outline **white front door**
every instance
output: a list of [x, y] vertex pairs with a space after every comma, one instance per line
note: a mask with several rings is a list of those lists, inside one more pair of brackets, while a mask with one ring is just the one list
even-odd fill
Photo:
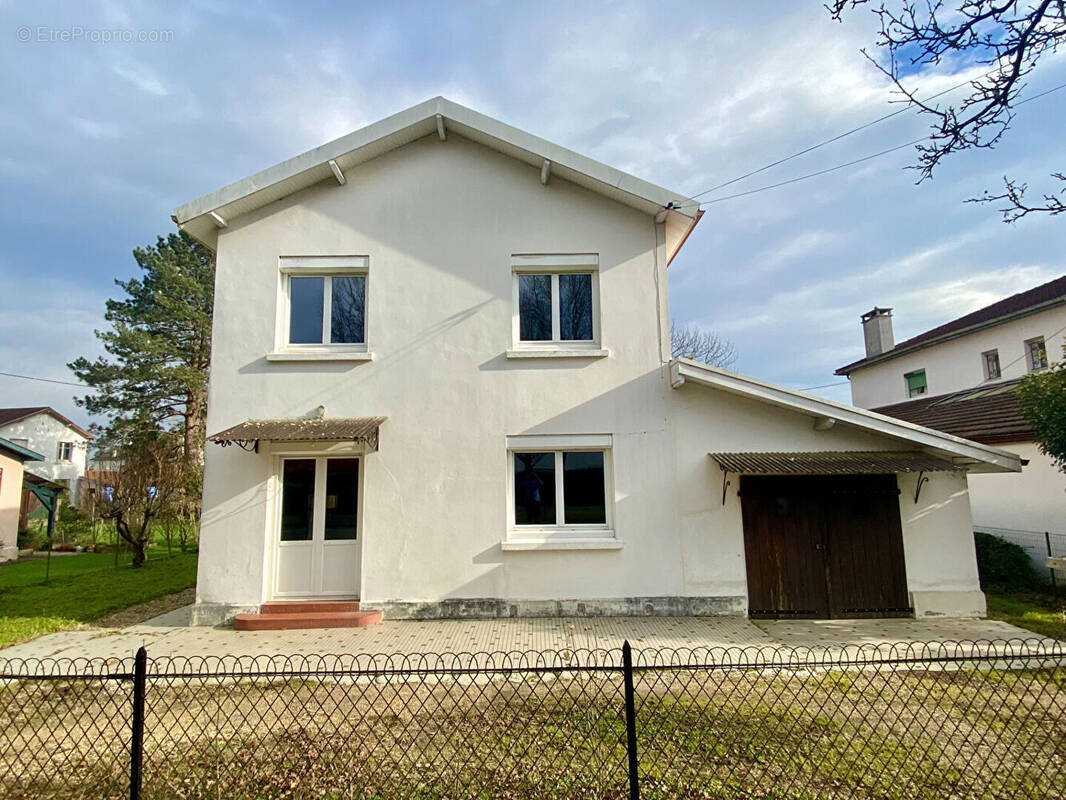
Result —
[[328, 596], [355, 598], [359, 592], [359, 458], [294, 457], [281, 460], [279, 524], [275, 536], [277, 548], [275, 596], [281, 598], [308, 598]]

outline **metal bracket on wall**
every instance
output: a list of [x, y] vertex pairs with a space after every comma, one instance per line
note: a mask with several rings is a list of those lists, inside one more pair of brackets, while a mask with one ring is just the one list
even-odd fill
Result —
[[731, 484], [731, 481], [728, 480], [728, 471], [724, 467], [720, 467], [722, 471], [723, 475], [722, 496], [722, 505], [724, 506], [726, 502], [726, 497], [728, 488]]
[[917, 504], [918, 503], [921, 490], [923, 484], [929, 481], [929, 478], [925, 476], [923, 471], [920, 471], [919, 474], [914, 497], [914, 503]]

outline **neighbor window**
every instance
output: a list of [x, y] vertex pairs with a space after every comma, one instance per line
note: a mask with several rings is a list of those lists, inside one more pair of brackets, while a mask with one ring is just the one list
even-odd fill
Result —
[[367, 259], [360, 257], [301, 257], [303, 258], [281, 258], [285, 316], [281, 340], [284, 345], [302, 348], [326, 347], [332, 349], [366, 350]]
[[73, 454], [73, 442], [59, 442], [58, 447], [58, 461], [71, 461]]
[[514, 256], [512, 262], [514, 272], [516, 311], [516, 344], [531, 346], [588, 347], [598, 340], [597, 297], [598, 285], [597, 260], [596, 256]]
[[1029, 371], [1034, 371], [1046, 368], [1048, 364], [1045, 342], [1043, 336], [1029, 340], [1025, 342], [1025, 348]]
[[512, 447], [510, 451], [511, 489], [513, 505], [511, 524], [517, 533], [535, 531], [541, 534], [559, 533], [582, 536], [593, 536], [609, 532], [609, 437], [568, 436], [537, 442], [533, 436], [529, 446]]
[[911, 398], [926, 394], [927, 390], [927, 382], [925, 369], [908, 372], [904, 376], [906, 384], [908, 397]]
[[991, 350], [982, 354], [985, 376], [986, 380], [994, 380], [1001, 378], [1001, 370], [998, 350]]

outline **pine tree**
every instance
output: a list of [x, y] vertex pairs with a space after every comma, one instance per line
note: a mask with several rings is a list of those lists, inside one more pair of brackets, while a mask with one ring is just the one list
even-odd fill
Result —
[[92, 414], [104, 415], [108, 423], [97, 426], [106, 441], [122, 445], [163, 430], [174, 430], [180, 435], [183, 461], [194, 466], [202, 463], [205, 434], [207, 382], [210, 359], [214, 276], [214, 255], [183, 232], [158, 237], [156, 244], [132, 251], [143, 276], [115, 282], [128, 296], [107, 301], [105, 317], [112, 329], [95, 332], [109, 355], [92, 361], [82, 357], [68, 364], [78, 378], [93, 388], [93, 392], [74, 400]]

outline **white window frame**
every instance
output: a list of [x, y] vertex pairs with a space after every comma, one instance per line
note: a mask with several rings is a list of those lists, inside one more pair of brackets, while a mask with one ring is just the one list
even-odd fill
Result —
[[[610, 434], [573, 434], [569, 435], [524, 435], [507, 437], [506, 458], [507, 480], [507, 531], [503, 546], [504, 550], [584, 549], [618, 549], [623, 545], [616, 536], [614, 528], [614, 497], [613, 444]], [[514, 454], [525, 452], [553, 452], [555, 457], [555, 486], [556, 524], [547, 525], [516, 525]], [[605, 522], [589, 524], [566, 524], [565, 519], [563, 456], [567, 452], [602, 452], [604, 459], [604, 480]]]
[[[1024, 341], [1025, 354], [1029, 373], [1047, 369], [1048, 363], [1046, 344], [1044, 337], [1034, 337]], [[1038, 343], [1043, 346], [1043, 364], [1037, 365], [1033, 357], [1032, 345]]]
[[[369, 256], [281, 256], [279, 260], [279, 276], [274, 351], [266, 357], [271, 361], [312, 360], [368, 360], [372, 358], [370, 347], [370, 318], [369, 307], [370, 291]], [[323, 318], [322, 343], [289, 343], [290, 323], [290, 282], [293, 277], [325, 277], [323, 289]], [[364, 341], [360, 343], [330, 343], [332, 303], [332, 277], [362, 276], [365, 282], [364, 311]]]
[[[74, 443], [67, 441], [59, 441], [58, 446], [57, 461], [68, 462], [73, 461], [74, 447]], [[63, 454], [66, 450], [66, 455]]]
[[[993, 348], [982, 353], [982, 365], [986, 381], [998, 380], [1002, 378], [1002, 366], [999, 358], [998, 349]], [[996, 360], [997, 374], [992, 376], [989, 366], [989, 357], [994, 356]]]
[[[583, 357], [595, 357], [608, 355], [607, 351], [602, 349], [600, 320], [601, 316], [598, 254], [516, 254], [511, 256], [512, 280], [512, 348], [508, 352], [509, 357], [552, 355]], [[552, 336], [551, 340], [523, 341], [520, 336], [519, 277], [523, 275], [547, 275], [551, 276], [552, 298]], [[592, 340], [561, 340], [559, 277], [565, 274], [587, 274], [591, 276]]]

